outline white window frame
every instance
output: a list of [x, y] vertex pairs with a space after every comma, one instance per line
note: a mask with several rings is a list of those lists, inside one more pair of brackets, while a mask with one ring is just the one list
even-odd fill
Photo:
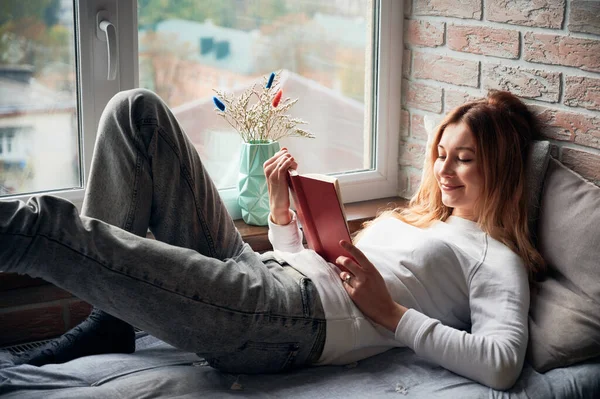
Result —
[[[66, 198], [80, 207], [83, 202], [100, 115], [111, 97], [118, 92], [139, 86], [137, 7], [137, 0], [75, 0], [75, 24], [77, 32], [77, 59], [79, 100], [78, 109], [79, 126], [82, 138], [80, 149], [83, 156], [81, 161], [83, 188], [53, 191], [48, 193]], [[398, 195], [398, 168], [397, 162], [400, 130], [402, 52], [403, 34], [403, 1], [393, 0], [380, 0], [379, 49], [372, 55], [378, 59], [379, 71], [376, 75], [377, 97], [373, 99], [376, 112], [374, 123], [377, 135], [374, 148], [375, 170], [338, 174], [344, 200], [348, 203]], [[119, 63], [117, 77], [114, 81], [107, 80], [108, 65], [106, 43], [96, 38], [96, 12], [103, 9], [116, 28]], [[219, 192], [234, 220], [242, 215], [237, 206], [237, 189], [224, 189]], [[10, 197], [27, 200], [32, 194]]]
[[[74, 0], [74, 12], [76, 36], [76, 51], [78, 99], [77, 109], [78, 123], [80, 131], [80, 165], [82, 180], [82, 188], [60, 189], [22, 195], [6, 196], [1, 199], [18, 199], [26, 201], [34, 195], [50, 194], [62, 197], [71, 201], [80, 209], [84, 198], [100, 116], [108, 101], [118, 92], [136, 87], [138, 80], [137, 0]], [[116, 26], [119, 62], [116, 80], [107, 80], [108, 59], [106, 43], [96, 38], [96, 10], [106, 10], [111, 21]], [[129, 27], [123, 30], [119, 27]]]
[[373, 55], [378, 58], [379, 70], [376, 74], [377, 96], [373, 99], [375, 112], [374, 123], [376, 127], [375, 131], [377, 135], [375, 142], [375, 169], [370, 171], [351, 173], [338, 176], [342, 190], [343, 198], [347, 203], [392, 196], [396, 196], [398, 192], [398, 157], [401, 117], [401, 87], [403, 40], [403, 15], [404, 1], [388, 0], [381, 0], [380, 7], [379, 38], [379, 49]]

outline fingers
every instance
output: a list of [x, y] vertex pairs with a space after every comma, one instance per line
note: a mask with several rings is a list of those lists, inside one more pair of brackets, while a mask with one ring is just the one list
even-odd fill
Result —
[[273, 156], [266, 161], [265, 162], [263, 165], [265, 167], [273, 163], [283, 154], [287, 152], [287, 148], [284, 147], [273, 155]]
[[362, 251], [361, 251], [355, 246], [349, 242], [344, 240], [340, 240], [339, 245], [351, 255], [362, 269], [366, 271], [370, 271], [374, 267]]
[[364, 272], [358, 264], [351, 258], [344, 256], [340, 256], [336, 259], [336, 263], [344, 270], [348, 270], [341, 273], [340, 276], [344, 280], [349, 273], [353, 276], [360, 277], [364, 276]]
[[280, 180], [284, 179], [287, 180], [287, 173], [289, 169], [295, 169], [299, 166], [292, 155], [284, 151], [284, 153], [275, 156], [269, 160], [271, 162], [265, 164], [264, 169], [265, 175], [268, 180]]
[[289, 169], [296, 169], [298, 165], [294, 158], [288, 153], [284, 153], [275, 158], [270, 164], [265, 166], [264, 169], [265, 175], [269, 181], [273, 181], [273, 182], [277, 180], [282, 181], [287, 180], [287, 173]]
[[266, 177], [269, 177], [272, 173], [275, 168], [276, 164], [280, 158], [283, 153], [281, 152], [283, 151], [280, 151], [266, 161], [264, 162], [263, 167]]
[[290, 154], [286, 154], [286, 156], [282, 156], [277, 164], [276, 171], [280, 179], [287, 179], [287, 174], [289, 169], [296, 169], [298, 165], [294, 158]]
[[351, 285], [352, 280], [354, 279], [354, 275], [348, 272], [342, 272], [341, 274], [340, 272], [340, 277], [345, 284]]
[[280, 158], [286, 154], [289, 154], [288, 150], [285, 147], [276, 153], [266, 161], [263, 164], [263, 169], [271, 168], [272, 166], [278, 162]]

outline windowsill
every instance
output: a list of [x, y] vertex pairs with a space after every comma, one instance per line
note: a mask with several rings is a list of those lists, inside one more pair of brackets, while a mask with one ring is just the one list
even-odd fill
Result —
[[[402, 207], [408, 205], [408, 200], [400, 197], [390, 197], [385, 198], [346, 204], [346, 215], [348, 219], [348, 223], [351, 233], [356, 232], [360, 227], [362, 223], [376, 216], [379, 211], [396, 207]], [[271, 249], [271, 245], [268, 239], [268, 227], [256, 226], [247, 225], [240, 219], [235, 221], [236, 226], [242, 235], [244, 241], [251, 245], [254, 250], [258, 252], [266, 251]], [[36, 279], [23, 275], [19, 275], [11, 273], [0, 273], [0, 291], [4, 291], [12, 289], [43, 285], [47, 283], [40, 279]]]
[[[348, 204], [345, 207], [346, 215], [351, 234], [355, 232], [361, 227], [362, 223], [375, 217], [379, 211], [399, 207], [403, 207], [408, 204], [408, 200], [400, 197], [388, 197], [386, 198], [364, 201]], [[268, 251], [272, 248], [267, 235], [268, 231], [268, 227], [247, 225], [243, 220], [239, 219], [234, 223], [242, 235], [243, 239], [257, 252]]]

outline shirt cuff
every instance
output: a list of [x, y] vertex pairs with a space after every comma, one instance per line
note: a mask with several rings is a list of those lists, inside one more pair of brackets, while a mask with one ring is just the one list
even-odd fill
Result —
[[285, 225], [278, 225], [273, 222], [269, 213], [268, 224], [269, 229], [268, 233], [268, 237], [274, 249], [286, 252], [297, 252], [303, 249], [302, 242], [303, 236], [298, 224], [296, 213], [290, 209], [291, 215], [291, 221]]
[[416, 351], [416, 346], [420, 332], [426, 324], [430, 324], [431, 318], [420, 312], [414, 309], [408, 309], [401, 318], [395, 330], [395, 339], [400, 342], [401, 342], [406, 346]]

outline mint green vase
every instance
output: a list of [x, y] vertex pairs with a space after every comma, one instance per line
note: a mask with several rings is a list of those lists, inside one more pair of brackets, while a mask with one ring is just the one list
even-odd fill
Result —
[[280, 148], [279, 142], [273, 141], [263, 141], [257, 140], [242, 144], [240, 160], [240, 169], [238, 183], [238, 201], [244, 222], [251, 225], [264, 226], [268, 225], [269, 205], [268, 188], [266, 179], [263, 168], [263, 163], [274, 155]]

